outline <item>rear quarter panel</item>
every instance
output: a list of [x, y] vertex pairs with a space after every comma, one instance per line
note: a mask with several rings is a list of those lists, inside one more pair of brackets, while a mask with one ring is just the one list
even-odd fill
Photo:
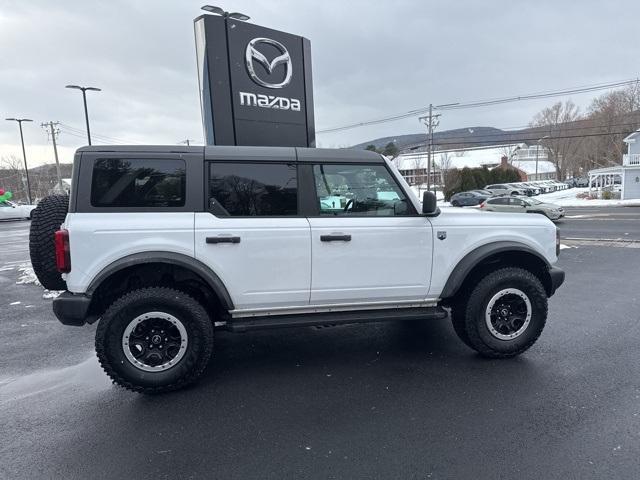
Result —
[[69, 232], [71, 260], [71, 270], [65, 278], [68, 290], [75, 293], [84, 293], [95, 276], [113, 262], [131, 254], [154, 251], [172, 252], [194, 257], [194, 212], [179, 212], [137, 213], [68, 213], [64, 225]]

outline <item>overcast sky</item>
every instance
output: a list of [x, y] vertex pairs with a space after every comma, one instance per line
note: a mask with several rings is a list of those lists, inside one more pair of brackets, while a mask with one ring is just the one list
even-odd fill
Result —
[[[304, 0], [226, 1], [219, 6], [251, 15], [251, 22], [306, 36], [312, 43], [316, 125], [319, 129], [372, 119], [433, 104], [495, 98], [634, 78], [640, 75], [637, 34], [640, 9], [639, 1], [442, 1], [308, 1]], [[27, 156], [31, 165], [53, 160], [52, 149], [39, 123], [52, 120], [71, 126], [60, 133], [61, 161], [71, 161], [74, 149], [85, 144], [81, 93], [63, 88], [70, 83], [101, 87], [102, 92], [88, 94], [92, 133], [132, 143], [174, 144], [187, 138], [202, 142], [192, 19], [199, 15], [204, 0], [59, 0], [0, 0], [0, 117], [31, 117], [35, 123], [24, 125]], [[536, 100], [443, 114], [440, 129], [474, 126], [514, 127], [527, 125], [533, 114], [555, 100]], [[417, 118], [318, 136], [319, 146], [335, 147], [346, 146], [378, 137], [423, 131]], [[15, 154], [21, 157], [17, 124], [3, 121], [0, 125], [0, 156]], [[587, 106], [594, 93], [571, 97], [578, 105]], [[93, 143], [110, 143], [96, 138]]]

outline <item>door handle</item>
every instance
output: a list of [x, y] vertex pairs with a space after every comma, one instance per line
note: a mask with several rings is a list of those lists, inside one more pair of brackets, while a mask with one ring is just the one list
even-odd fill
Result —
[[351, 235], [347, 234], [331, 234], [329, 235], [321, 235], [319, 239], [323, 242], [342, 241], [348, 242], [351, 241]]
[[235, 244], [240, 243], [241, 238], [238, 236], [219, 236], [215, 237], [206, 237], [206, 243], [208, 244], [229, 243], [233, 243]]

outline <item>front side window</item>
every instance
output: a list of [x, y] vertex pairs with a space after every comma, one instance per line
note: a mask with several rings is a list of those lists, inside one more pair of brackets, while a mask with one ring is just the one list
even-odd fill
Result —
[[295, 165], [291, 164], [237, 162], [237, 163], [215, 162], [210, 164], [209, 171], [209, 209], [215, 215], [220, 217], [239, 216], [294, 216], [298, 214], [297, 189], [297, 170]]
[[91, 188], [91, 204], [95, 207], [181, 207], [185, 205], [185, 186], [186, 180], [184, 160], [130, 159], [115, 159], [100, 159], [95, 162], [93, 170]]
[[314, 173], [318, 205], [321, 215], [387, 216], [414, 215], [413, 208], [393, 177], [383, 165], [344, 165], [324, 164], [314, 166]]

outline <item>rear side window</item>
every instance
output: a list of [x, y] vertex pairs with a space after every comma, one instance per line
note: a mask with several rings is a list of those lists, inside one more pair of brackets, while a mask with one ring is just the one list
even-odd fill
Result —
[[99, 159], [94, 163], [91, 188], [91, 204], [95, 207], [181, 207], [185, 205], [185, 186], [186, 180], [184, 160], [124, 159]]
[[502, 197], [504, 198], [499, 198], [493, 199], [488, 201], [489, 204], [498, 205], [507, 205], [509, 202], [509, 198], [508, 198]]
[[297, 170], [295, 165], [283, 163], [240, 163], [212, 162], [209, 167], [209, 210], [218, 217], [283, 216], [294, 216], [298, 214], [297, 187]]

